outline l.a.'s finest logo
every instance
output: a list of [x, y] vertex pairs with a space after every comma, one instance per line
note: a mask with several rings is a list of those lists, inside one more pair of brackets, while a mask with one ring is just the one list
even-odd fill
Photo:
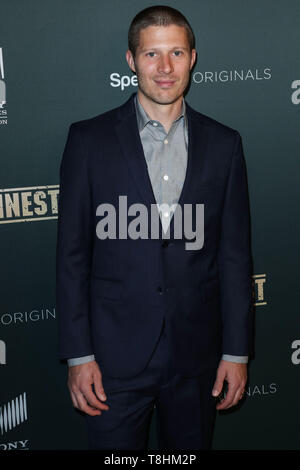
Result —
[[0, 224], [18, 222], [29, 222], [34, 221], [56, 219], [58, 216], [58, 203], [59, 185], [50, 185], [46, 186], [26, 187], [19, 188], [0, 189]]
[[3, 108], [6, 104], [6, 84], [4, 80], [5, 77], [4, 72], [4, 67], [3, 54], [2, 47], [0, 47], [0, 125], [8, 124], [7, 123], [7, 110]]
[[252, 276], [253, 290], [254, 305], [257, 306], [266, 305], [267, 303], [265, 299], [264, 285], [266, 281], [266, 274], [261, 274]]
[[9, 431], [22, 423], [28, 419], [27, 412], [27, 408], [26, 391], [20, 395], [6, 404], [0, 407], [0, 427], [1, 435]]

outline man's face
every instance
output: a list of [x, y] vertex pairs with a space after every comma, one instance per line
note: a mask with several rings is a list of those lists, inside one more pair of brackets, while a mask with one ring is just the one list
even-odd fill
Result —
[[149, 100], [159, 104], [170, 104], [174, 102], [183, 95], [189, 81], [190, 71], [194, 64], [196, 57], [196, 49], [190, 50], [187, 35], [185, 28], [175, 25], [167, 26], [150, 26], [140, 31], [139, 45], [137, 49], [134, 60], [131, 51], [127, 51], [126, 56], [127, 61], [131, 69], [137, 74], [139, 91]]

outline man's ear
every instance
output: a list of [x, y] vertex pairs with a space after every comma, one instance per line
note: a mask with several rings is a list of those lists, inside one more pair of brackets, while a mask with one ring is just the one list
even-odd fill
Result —
[[130, 50], [127, 50], [126, 55], [126, 59], [129, 66], [131, 70], [135, 73], [136, 73], [134, 61], [132, 53]]
[[195, 63], [197, 56], [197, 54], [196, 49], [192, 49], [191, 54], [191, 61], [190, 70], [192, 69]]

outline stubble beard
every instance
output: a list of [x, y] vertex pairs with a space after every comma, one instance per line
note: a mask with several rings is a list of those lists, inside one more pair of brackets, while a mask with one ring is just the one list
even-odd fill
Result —
[[138, 88], [143, 95], [144, 95], [150, 100], [158, 104], [163, 105], [167, 105], [171, 104], [175, 102], [182, 96], [184, 92], [187, 87], [189, 79], [189, 75], [183, 83], [184, 86], [177, 90], [176, 94], [171, 98], [172, 97], [165, 96], [164, 98], [159, 96], [159, 90], [157, 94], [150, 89], [150, 87], [147, 87], [147, 83], [144, 87], [144, 82], [143, 77], [139, 72], [137, 68], [136, 69], [136, 74], [138, 82]]

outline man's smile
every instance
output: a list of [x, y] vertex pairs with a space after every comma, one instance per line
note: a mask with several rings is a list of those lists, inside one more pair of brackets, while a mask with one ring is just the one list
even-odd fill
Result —
[[169, 88], [173, 86], [175, 82], [175, 80], [154, 80], [156, 84], [160, 87], [165, 88]]

